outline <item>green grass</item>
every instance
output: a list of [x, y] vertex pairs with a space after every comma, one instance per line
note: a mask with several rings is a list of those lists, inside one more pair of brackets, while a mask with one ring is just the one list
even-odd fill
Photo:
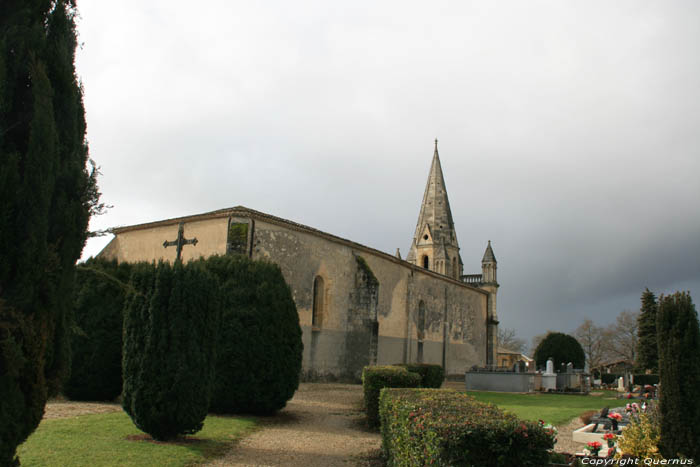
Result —
[[108, 466], [121, 465], [150, 467], [155, 465], [184, 466], [200, 463], [221, 455], [231, 446], [233, 441], [254, 429], [256, 423], [252, 418], [208, 416], [201, 431], [188, 437], [194, 440], [157, 443], [147, 440], [128, 440], [126, 436], [143, 434], [123, 411], [105, 414], [85, 415], [71, 418], [44, 420], [26, 442], [19, 447], [18, 452], [22, 466]]
[[520, 418], [530, 420], [536, 420], [541, 419], [554, 425], [560, 425], [568, 422], [586, 411], [599, 410], [605, 406], [614, 407], [623, 404], [608, 394], [600, 396], [593, 396], [553, 394], [521, 394], [475, 391], [466, 392], [479, 401], [493, 403], [504, 410], [514, 414]]

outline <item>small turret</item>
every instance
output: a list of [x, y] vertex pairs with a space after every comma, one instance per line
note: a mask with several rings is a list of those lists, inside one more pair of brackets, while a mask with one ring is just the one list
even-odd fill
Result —
[[490, 239], [489, 241], [482, 260], [482, 282], [486, 284], [492, 283], [497, 284], [497, 262], [494, 254], [492, 249]]

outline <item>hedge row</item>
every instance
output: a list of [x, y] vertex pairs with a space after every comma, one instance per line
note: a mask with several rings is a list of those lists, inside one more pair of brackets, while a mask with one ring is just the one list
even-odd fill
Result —
[[380, 402], [380, 414], [383, 448], [388, 458], [390, 466], [409, 466], [418, 465], [506, 467], [517, 466], [540, 466], [548, 464], [548, 450], [554, 447], [553, 437], [538, 423], [520, 420], [513, 415], [505, 413], [493, 405], [481, 403], [464, 394], [449, 390], [423, 389], [394, 389], [388, 388], [381, 391]]
[[420, 387], [427, 388], [440, 388], [444, 380], [445, 373], [442, 366], [434, 364], [412, 363], [408, 364], [398, 364], [392, 365], [404, 368], [410, 372], [419, 374], [421, 377]]
[[[659, 383], [659, 375], [655, 374], [634, 374], [633, 376], [635, 385], [653, 385]], [[601, 382], [604, 384], [615, 384], [619, 377], [624, 376], [623, 374], [603, 373], [601, 376]]]
[[72, 400], [112, 401], [122, 392], [122, 338], [123, 308], [132, 268], [132, 264], [91, 258], [87, 262], [76, 266], [76, 279], [74, 309], [74, 320], [75, 324], [72, 328], [71, 343], [72, 358], [71, 363], [71, 375], [64, 385], [63, 389], [65, 396]]
[[416, 373], [410, 372], [405, 368], [396, 366], [368, 366], [363, 369], [362, 377], [364, 396], [364, 404], [369, 424], [375, 427], [379, 425], [379, 401], [380, 391], [384, 388], [415, 388], [419, 387], [422, 379], [420, 375]]

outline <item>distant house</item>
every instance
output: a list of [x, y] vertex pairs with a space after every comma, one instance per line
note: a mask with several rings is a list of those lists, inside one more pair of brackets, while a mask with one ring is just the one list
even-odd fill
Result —
[[625, 359], [616, 360], [604, 363], [594, 368], [591, 368], [591, 371], [602, 374], [623, 374], [632, 370], [634, 366], [633, 362], [631, 362]]
[[518, 351], [507, 349], [500, 346], [497, 351], [497, 363], [499, 367], [512, 368], [515, 363], [521, 361], [525, 362], [528, 368], [534, 368], [534, 359], [527, 356]]

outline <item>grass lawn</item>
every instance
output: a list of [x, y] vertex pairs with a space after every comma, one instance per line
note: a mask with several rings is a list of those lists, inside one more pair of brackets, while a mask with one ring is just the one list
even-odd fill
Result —
[[149, 440], [128, 440], [128, 436], [143, 436], [142, 432], [136, 428], [126, 413], [122, 412], [100, 414], [84, 415], [71, 418], [44, 420], [27, 441], [17, 449], [22, 466], [112, 466], [116, 465], [145, 466], [163, 465], [174, 466], [185, 466], [200, 463], [223, 454], [231, 445], [232, 441], [251, 431], [255, 426], [255, 421], [249, 418], [208, 416], [201, 431], [190, 436], [191, 440], [162, 443], [156, 443]]
[[466, 392], [479, 401], [492, 403], [505, 410], [514, 414], [523, 419], [536, 420], [541, 419], [554, 425], [560, 425], [568, 422], [587, 410], [599, 410], [606, 406], [613, 407], [624, 405], [625, 401], [619, 400], [607, 393], [600, 396], [587, 396], [554, 394], [521, 394], [475, 391]]

